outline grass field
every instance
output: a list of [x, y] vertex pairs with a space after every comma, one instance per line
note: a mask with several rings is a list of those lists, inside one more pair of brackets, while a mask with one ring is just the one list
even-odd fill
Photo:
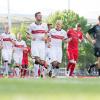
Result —
[[38, 80], [32, 79], [0, 79], [0, 100], [100, 100], [100, 79], [98, 78], [90, 78], [92, 79], [86, 78], [69, 78], [71, 79], [65, 78], [67, 79], [44, 79], [46, 80], [40, 79], [36, 79]]

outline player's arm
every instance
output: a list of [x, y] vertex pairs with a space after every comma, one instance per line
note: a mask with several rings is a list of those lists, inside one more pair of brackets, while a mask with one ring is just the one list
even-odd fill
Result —
[[47, 35], [47, 44], [49, 49], [51, 46], [50, 41], [51, 43], [51, 36], [52, 30], [50, 30]]
[[27, 42], [23, 41], [23, 46], [24, 44], [23, 50], [28, 50], [27, 47], [26, 43]]
[[3, 49], [3, 37], [4, 36], [0, 35], [0, 49]]
[[29, 38], [31, 37], [29, 33], [26, 34], [27, 39], [31, 39]]
[[1, 40], [0, 43], [1, 41], [0, 45], [0, 49], [3, 49], [3, 46]]
[[[95, 44], [96, 40], [94, 38], [93, 40], [90, 34], [96, 34], [95, 33], [95, 25], [94, 27], [90, 29], [86, 35], [87, 40], [93, 44]], [[93, 35], [93, 36], [94, 36], [95, 35]]]
[[45, 35], [42, 39], [43, 41], [47, 42], [48, 36], [46, 32]]
[[11, 43], [12, 42], [13, 45], [16, 45], [16, 38], [14, 34], [12, 37]]
[[45, 36], [41, 39], [46, 42], [47, 42], [48, 38], [48, 28], [46, 24], [45, 26]]
[[81, 32], [79, 37], [79, 41], [80, 43], [84, 40], [83, 33]]
[[31, 25], [30, 25], [27, 30], [26, 33], [26, 37], [27, 39], [31, 39], [31, 34], [32, 30]]
[[66, 34], [66, 39], [65, 37], [64, 42], [68, 43], [69, 42], [73, 39], [70, 37], [70, 30], [68, 30]]

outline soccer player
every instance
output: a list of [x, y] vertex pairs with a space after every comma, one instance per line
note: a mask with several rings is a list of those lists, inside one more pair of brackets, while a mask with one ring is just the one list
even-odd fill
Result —
[[[94, 55], [95, 55], [97, 59], [97, 63], [90, 66], [90, 70], [88, 71], [90, 71], [92, 67], [97, 65], [98, 67], [98, 74], [100, 77], [100, 15], [98, 18], [98, 23], [95, 25], [90, 29], [89, 29], [87, 34], [86, 35], [87, 39], [94, 45]], [[92, 34], [93, 38], [91, 36]]]
[[49, 33], [49, 35], [51, 39], [50, 46], [51, 46], [50, 51], [51, 49], [51, 60], [52, 68], [50, 72], [52, 71], [52, 77], [58, 76], [57, 75], [57, 74], [59, 71], [60, 64], [62, 63], [62, 41], [66, 40], [67, 38], [66, 31], [62, 29], [62, 21], [61, 20], [57, 20], [56, 23], [56, 24], [55, 28], [51, 29]]
[[10, 26], [6, 25], [4, 27], [4, 33], [1, 34], [1, 43], [2, 51], [1, 49], [2, 55], [1, 55], [3, 60], [4, 74], [4, 75], [8, 75], [9, 67], [11, 63], [12, 58], [13, 48], [15, 41], [14, 43], [15, 39], [15, 36], [12, 34], [11, 33], [9, 29], [9, 27]]
[[27, 70], [28, 66], [28, 56], [30, 53], [30, 47], [27, 46], [23, 51], [22, 66], [21, 71], [21, 77], [23, 77], [23, 79], [26, 75]]
[[15, 73], [16, 77], [19, 77], [20, 75], [20, 71], [22, 63], [23, 53], [24, 49], [26, 48], [26, 44], [24, 40], [22, 40], [22, 34], [20, 33], [17, 34], [17, 39], [15, 43], [13, 55], [13, 57], [15, 65]]
[[83, 39], [83, 35], [81, 29], [81, 25], [79, 24], [77, 24], [76, 29], [72, 28], [68, 30], [67, 35], [69, 39], [67, 46], [67, 51], [66, 49], [68, 58], [67, 72], [66, 75], [69, 76], [73, 76], [73, 74], [78, 58], [78, 47], [79, 41], [80, 43]]
[[47, 39], [47, 35], [48, 29], [47, 24], [43, 23], [42, 20], [42, 16], [41, 12], [37, 12], [36, 14], [35, 12], [35, 22], [34, 22], [30, 25], [27, 34], [28, 32], [27, 37], [30, 38], [31, 36], [31, 52], [32, 56], [35, 60], [34, 69], [34, 76], [35, 78], [38, 77], [38, 73], [40, 62], [40, 60], [44, 60], [45, 62], [45, 53], [46, 55], [45, 51], [46, 53], [45, 48], [45, 42]]

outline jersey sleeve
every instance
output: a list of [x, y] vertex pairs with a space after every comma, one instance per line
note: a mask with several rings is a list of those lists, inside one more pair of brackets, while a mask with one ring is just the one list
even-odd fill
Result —
[[71, 30], [68, 30], [67, 33], [67, 38], [71, 38], [70, 37]]
[[84, 33], [80, 32], [79, 38], [82, 42], [83, 38], [83, 34]]
[[88, 33], [91, 34], [95, 34], [96, 32], [96, 26], [93, 26], [92, 28], [88, 30]]
[[52, 30], [53, 29], [51, 29], [48, 34], [48, 35], [51, 39]]

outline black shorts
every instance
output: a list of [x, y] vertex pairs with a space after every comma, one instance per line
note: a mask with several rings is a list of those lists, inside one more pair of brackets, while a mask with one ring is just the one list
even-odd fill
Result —
[[96, 57], [100, 57], [100, 48], [96, 48], [95, 46], [94, 50], [94, 54]]

